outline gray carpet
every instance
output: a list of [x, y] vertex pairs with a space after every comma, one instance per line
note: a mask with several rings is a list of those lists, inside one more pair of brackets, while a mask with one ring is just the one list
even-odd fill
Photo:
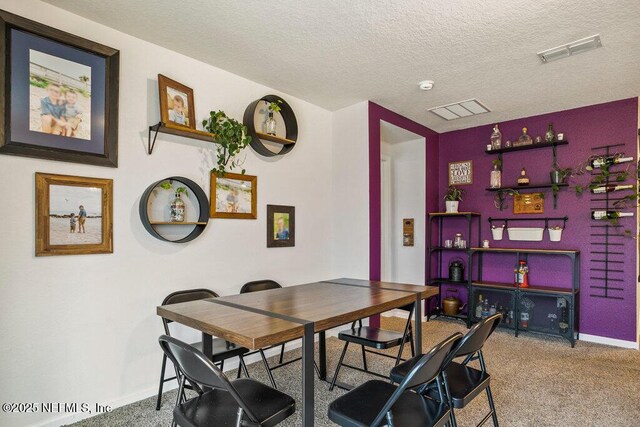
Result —
[[[637, 401], [640, 388], [640, 352], [581, 342], [573, 350], [566, 340], [525, 333], [516, 339], [509, 331], [498, 330], [488, 341], [484, 352], [489, 372], [492, 378], [492, 389], [501, 426], [623, 426], [640, 425], [640, 406]], [[164, 397], [162, 411], [155, 411], [155, 397], [131, 404], [108, 413], [74, 424], [79, 427], [112, 426], [169, 426], [176, 392], [167, 392]], [[292, 396], [300, 403], [301, 396], [300, 364], [295, 363], [274, 372], [279, 388]], [[436, 342], [457, 331], [466, 332], [462, 323], [436, 320], [424, 324], [425, 348], [429, 348]], [[345, 392], [339, 389], [329, 392], [327, 383], [316, 381], [316, 425], [320, 427], [334, 425], [327, 420], [326, 412], [329, 402]], [[489, 410], [485, 395], [480, 395], [467, 408], [456, 412], [459, 426], [475, 426]], [[343, 344], [335, 338], [328, 338], [327, 343], [329, 377], [333, 372]], [[340, 380], [352, 384], [358, 384], [369, 378], [366, 374], [346, 368], [340, 372]], [[372, 355], [368, 359], [370, 369], [388, 373], [393, 360]], [[248, 366], [252, 377], [269, 383], [261, 363]], [[360, 367], [360, 348], [352, 345], [346, 359], [350, 363]], [[405, 326], [403, 319], [383, 318], [383, 327], [400, 330]], [[301, 427], [301, 405], [295, 414], [283, 423], [283, 427]], [[300, 354], [300, 349], [288, 352], [286, 357], [294, 357]]]

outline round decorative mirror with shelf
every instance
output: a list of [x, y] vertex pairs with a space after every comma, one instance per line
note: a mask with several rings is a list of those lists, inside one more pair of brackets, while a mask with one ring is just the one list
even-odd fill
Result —
[[264, 156], [269, 157], [286, 154], [292, 150], [296, 143], [298, 135], [298, 127], [296, 117], [288, 103], [280, 97], [276, 95], [266, 95], [248, 105], [243, 116], [243, 124], [248, 127], [249, 134], [252, 138], [251, 146], [258, 153]]

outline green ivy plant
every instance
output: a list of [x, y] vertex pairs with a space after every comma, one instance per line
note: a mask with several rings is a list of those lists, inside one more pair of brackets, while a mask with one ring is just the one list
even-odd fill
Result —
[[[239, 159], [238, 156], [242, 150], [246, 148], [250, 143], [252, 139], [248, 134], [248, 130], [246, 126], [234, 119], [227, 116], [223, 110], [215, 112], [211, 110], [210, 117], [202, 122], [205, 129], [214, 135], [214, 142], [218, 144], [217, 153], [217, 166], [212, 169], [218, 176], [222, 176], [229, 170], [239, 167], [244, 163], [244, 159]], [[245, 169], [241, 169], [241, 173], [245, 174]]]
[[[171, 183], [172, 182], [166, 181], [162, 183], [161, 182], [160, 187], [166, 190], [171, 190], [174, 188], [173, 187]], [[183, 193], [187, 196], [188, 196], [188, 191], [186, 187], [179, 187], [174, 190], [176, 195]]]

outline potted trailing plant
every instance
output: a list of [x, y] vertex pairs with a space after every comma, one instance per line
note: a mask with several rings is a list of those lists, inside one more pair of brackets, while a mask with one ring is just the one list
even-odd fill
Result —
[[188, 191], [186, 187], [179, 187], [174, 189], [171, 182], [167, 181], [160, 184], [161, 188], [168, 190], [175, 190], [175, 196], [170, 205], [170, 222], [183, 222], [185, 218], [185, 203], [181, 198], [181, 194], [183, 193], [188, 196]]
[[458, 211], [459, 202], [462, 201], [462, 197], [464, 190], [458, 188], [454, 186], [449, 186], [448, 190], [444, 197], [445, 200], [446, 210], [447, 213], [457, 213]]
[[282, 104], [282, 100], [278, 100], [273, 102], [267, 102], [267, 106], [268, 114], [267, 118], [264, 124], [265, 128], [265, 133], [269, 135], [276, 136], [276, 128], [277, 124], [274, 117], [274, 113], [282, 111], [281, 110], [280, 104]]
[[566, 179], [570, 177], [572, 173], [572, 168], [560, 168], [556, 163], [552, 168], [550, 175], [551, 183], [555, 185], [565, 183]]
[[[240, 166], [244, 163], [244, 159], [239, 159], [238, 156], [242, 150], [248, 146], [252, 139], [248, 134], [248, 130], [246, 126], [234, 119], [227, 116], [223, 110], [217, 112], [211, 111], [208, 119], [202, 122], [205, 129], [214, 135], [214, 142], [218, 144], [217, 155], [217, 166], [211, 170], [221, 177], [227, 172], [227, 168], [232, 169]], [[245, 174], [245, 169], [242, 169], [241, 173]]]

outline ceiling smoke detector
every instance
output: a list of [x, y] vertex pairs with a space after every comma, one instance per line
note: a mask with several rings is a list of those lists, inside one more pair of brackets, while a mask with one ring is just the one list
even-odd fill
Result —
[[485, 113], [492, 111], [476, 99], [469, 99], [471, 100], [462, 101], [437, 107], [432, 108], [428, 110], [434, 114], [446, 120], [452, 120]]
[[432, 89], [434, 85], [434, 81], [430, 80], [425, 80], [418, 83], [420, 89], [426, 91], [430, 90]]
[[598, 34], [585, 38], [560, 46], [540, 52], [537, 54], [543, 63], [547, 63], [552, 61], [569, 57], [569, 56], [602, 47], [602, 44], [599, 33]]

